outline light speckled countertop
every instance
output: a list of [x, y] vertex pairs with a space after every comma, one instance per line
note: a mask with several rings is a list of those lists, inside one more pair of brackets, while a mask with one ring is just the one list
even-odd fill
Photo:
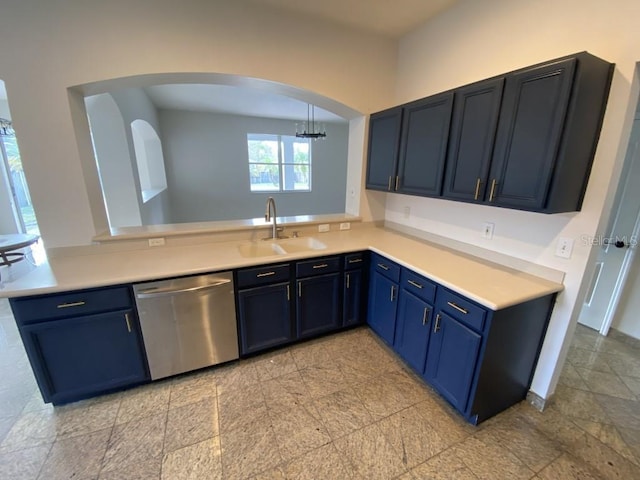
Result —
[[490, 262], [434, 244], [381, 228], [372, 227], [312, 235], [326, 245], [326, 249], [290, 254], [246, 258], [239, 253], [238, 245], [247, 241], [213, 242], [182, 246], [170, 246], [104, 253], [97, 247], [97, 253], [55, 258], [14, 280], [1, 283], [0, 297], [13, 297], [60, 292], [79, 289], [136, 282], [238, 268], [369, 249], [394, 261], [493, 310], [501, 309], [562, 290], [564, 285]]

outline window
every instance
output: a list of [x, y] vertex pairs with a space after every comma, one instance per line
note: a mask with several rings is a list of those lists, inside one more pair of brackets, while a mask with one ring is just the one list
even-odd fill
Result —
[[247, 134], [247, 139], [250, 181], [250, 192], [259, 192], [311, 191], [311, 151], [309, 139], [302, 139], [292, 136], [265, 134]]

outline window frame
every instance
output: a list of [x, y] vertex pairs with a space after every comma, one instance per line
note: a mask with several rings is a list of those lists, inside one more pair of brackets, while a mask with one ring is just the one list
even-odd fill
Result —
[[[302, 139], [293, 135], [262, 133], [247, 133], [247, 163], [249, 170], [249, 193], [308, 193], [312, 192], [312, 149], [310, 139]], [[274, 188], [268, 189], [253, 189], [251, 166], [254, 165], [274, 166], [277, 168], [278, 180], [278, 184]], [[275, 141], [277, 144], [277, 161], [272, 163], [264, 162], [253, 162], [249, 156], [249, 141]], [[286, 171], [291, 168], [295, 176], [295, 166], [308, 166], [308, 188], [300, 189], [295, 189], [295, 178], [293, 183], [294, 188], [286, 189]], [[295, 163], [294, 143], [308, 144], [308, 161], [303, 163]], [[284, 151], [288, 149], [285, 144], [290, 144], [291, 154], [287, 155]]]

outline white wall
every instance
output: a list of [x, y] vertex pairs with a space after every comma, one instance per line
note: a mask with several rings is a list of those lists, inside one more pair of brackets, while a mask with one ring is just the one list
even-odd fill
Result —
[[272, 196], [276, 199], [278, 216], [310, 214], [345, 213], [345, 205], [348, 131], [348, 124], [327, 124], [327, 139], [311, 142], [312, 154], [312, 192], [250, 193], [247, 151], [247, 133], [295, 134], [295, 125], [294, 121], [208, 113], [171, 110], [159, 110], [166, 167], [171, 218], [170, 223], [241, 219], [259, 217], [264, 214], [266, 197]]
[[89, 244], [94, 234], [107, 226], [89, 139], [76, 140], [75, 131], [87, 132], [83, 100], [70, 87], [107, 79], [146, 74], [172, 72], [214, 72], [243, 75], [288, 84], [328, 97], [366, 114], [392, 104], [397, 44], [389, 39], [353, 31], [318, 20], [279, 12], [240, 1], [214, 0], [113, 0], [106, 2], [88, 2], [81, 0], [26, 0], [3, 3], [0, 18], [0, 42], [11, 47], [0, 49], [0, 76], [5, 82], [31, 194], [43, 237], [48, 247]]
[[[566, 272], [565, 291], [559, 296], [545, 341], [532, 386], [534, 392], [545, 398], [553, 392], [568, 346], [568, 342], [575, 326], [575, 319], [581, 305], [582, 280], [592, 252], [590, 247], [580, 242], [581, 235], [593, 235], [604, 227], [603, 212], [608, 212], [612, 198], [611, 182], [616, 183], [624, 156], [637, 96], [637, 86], [634, 82], [635, 62], [640, 59], [640, 32], [637, 27], [640, 5], [636, 0], [605, 2], [590, 0], [545, 0], [533, 2], [526, 0], [464, 0], [423, 27], [402, 38], [400, 43], [396, 102], [400, 103], [565, 55], [585, 50], [617, 65], [602, 132], [582, 211], [578, 213], [547, 215], [439, 200], [387, 195], [386, 219], [551, 267]], [[576, 239], [572, 259], [566, 260], [553, 256], [559, 236]], [[483, 222], [494, 222], [496, 231], [492, 240], [481, 239], [480, 233]], [[411, 217], [405, 220], [403, 212], [405, 205], [411, 208]]]

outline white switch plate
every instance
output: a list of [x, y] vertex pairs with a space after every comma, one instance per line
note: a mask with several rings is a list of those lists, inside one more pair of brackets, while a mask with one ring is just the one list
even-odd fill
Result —
[[492, 239], [494, 231], [495, 223], [486, 222], [483, 224], [482, 237], [488, 239]]
[[341, 230], [350, 230], [350, 222], [342, 222], [344, 223], [340, 223], [339, 228]]
[[566, 237], [560, 237], [557, 244], [555, 255], [559, 257], [569, 259], [571, 256], [574, 243], [573, 239]]
[[165, 244], [165, 239], [160, 237], [161, 238], [150, 238], [148, 241], [149, 246], [151, 247], [160, 246], [164, 246]]
[[318, 232], [329, 232], [330, 230], [330, 225], [328, 224], [321, 224], [319, 225], [318, 226]]

